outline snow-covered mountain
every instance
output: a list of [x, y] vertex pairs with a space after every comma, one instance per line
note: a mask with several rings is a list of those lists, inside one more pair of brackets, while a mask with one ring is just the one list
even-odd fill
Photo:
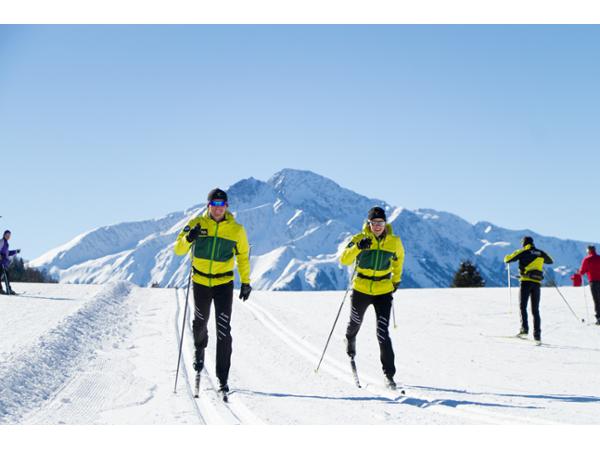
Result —
[[[350, 274], [348, 268], [339, 264], [338, 257], [350, 236], [361, 229], [369, 208], [378, 204], [385, 209], [396, 234], [401, 236], [406, 252], [402, 287], [448, 287], [461, 260], [469, 259], [476, 263], [488, 286], [504, 286], [508, 282], [502, 257], [520, 246], [520, 240], [525, 234], [533, 236], [537, 245], [554, 257], [553, 273], [558, 284], [570, 284], [569, 277], [579, 265], [587, 243], [542, 236], [530, 230], [507, 230], [486, 222], [470, 223], [453, 214], [427, 209], [409, 210], [392, 206], [381, 200], [368, 198], [344, 188], [329, 179], [309, 171], [283, 169], [265, 182], [252, 178], [242, 180], [229, 187], [230, 208], [246, 228], [251, 246], [252, 284], [254, 288], [269, 290], [333, 290], [346, 288]], [[183, 286], [189, 273], [189, 259], [176, 256], [172, 249], [176, 237], [188, 220], [204, 211], [205, 205], [196, 205], [185, 211], [173, 213], [159, 219], [105, 226], [83, 234], [32, 261], [29, 265], [45, 269], [64, 283], [103, 283], [109, 281], [126, 280], [145, 287], [157, 282], [162, 287]]]

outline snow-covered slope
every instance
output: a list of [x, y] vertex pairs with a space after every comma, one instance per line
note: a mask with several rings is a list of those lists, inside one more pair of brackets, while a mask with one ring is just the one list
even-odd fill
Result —
[[[427, 209], [409, 210], [392, 206], [381, 200], [368, 198], [341, 187], [332, 180], [308, 171], [286, 169], [274, 174], [267, 182], [249, 178], [240, 181], [228, 188], [231, 209], [247, 230], [252, 249], [252, 283], [257, 288], [275, 290], [319, 290], [344, 289], [348, 284], [349, 270], [338, 263], [338, 256], [348, 238], [362, 228], [367, 210], [376, 204], [385, 208], [396, 233], [402, 237], [407, 253], [402, 287], [447, 287], [461, 260], [470, 259], [476, 263], [489, 286], [501, 286], [507, 283], [502, 257], [517, 247], [523, 234], [532, 234], [538, 245], [555, 257], [554, 273], [559, 284], [568, 284], [570, 275], [580, 262], [587, 243], [541, 236], [529, 230], [507, 230], [484, 221], [473, 225], [453, 214]], [[64, 283], [103, 283], [108, 281], [125, 280], [145, 287], [157, 282], [162, 287], [184, 285], [189, 269], [189, 260], [173, 255], [172, 246], [178, 233], [190, 218], [205, 211], [201, 204], [184, 211], [170, 214], [160, 219], [101, 227], [79, 236], [68, 243], [43, 255], [31, 262], [32, 266], [46, 269]]]
[[[232, 319], [234, 346], [229, 383], [231, 389], [229, 405], [220, 402], [215, 391], [215, 323], [209, 322], [209, 341], [199, 400], [193, 400], [191, 388], [193, 346], [190, 308], [185, 326], [182, 364], [176, 395], [173, 391], [185, 302], [185, 290], [141, 288], [124, 281], [101, 286], [13, 283], [20, 297], [0, 297], [0, 420], [0, 424], [495, 424], [600, 424], [600, 387], [594, 374], [599, 372], [600, 327], [576, 321], [554, 288], [542, 288], [542, 347], [536, 347], [531, 340], [508, 338], [519, 328], [514, 287], [512, 306], [506, 288], [464, 289], [406, 289], [395, 294], [395, 327], [389, 327], [396, 356], [397, 380], [406, 390], [406, 396], [384, 389], [374, 313], [369, 309], [357, 340], [357, 365], [363, 388], [355, 387], [344, 348], [344, 333], [349, 314], [349, 301], [345, 305], [319, 373], [315, 369], [344, 292], [288, 292], [254, 291], [247, 302], [234, 301]], [[591, 320], [591, 300], [586, 305], [582, 287], [561, 289], [578, 316]]]

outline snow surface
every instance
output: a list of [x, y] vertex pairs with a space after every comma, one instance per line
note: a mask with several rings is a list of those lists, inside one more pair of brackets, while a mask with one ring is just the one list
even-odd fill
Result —
[[[542, 288], [543, 347], [535, 347], [531, 341], [505, 337], [514, 334], [519, 327], [516, 304], [518, 288], [512, 288], [512, 299], [505, 288], [403, 290], [396, 294], [395, 311], [396, 328], [390, 329], [396, 355], [397, 381], [407, 389], [406, 397], [383, 389], [373, 311], [369, 309], [358, 338], [357, 365], [364, 389], [355, 388], [344, 351], [343, 336], [349, 313], [347, 300], [321, 369], [315, 374], [316, 365], [344, 293], [339, 291], [321, 292], [288, 292], [254, 291], [248, 303], [235, 299], [232, 325], [234, 350], [230, 378], [230, 404], [223, 404], [216, 396], [214, 370], [214, 324], [209, 325], [210, 339], [199, 401], [191, 396], [193, 342], [189, 313], [184, 333], [184, 350], [177, 392], [173, 393], [178, 347], [185, 302], [185, 290], [140, 288], [129, 282], [116, 282], [101, 286], [71, 285], [13, 284], [21, 297], [0, 296], [0, 314], [4, 321], [0, 333], [0, 423], [39, 424], [553, 424], [600, 424], [600, 388], [597, 375], [600, 368], [600, 327], [580, 323], [570, 312], [555, 288]], [[590, 321], [593, 307], [581, 288], [562, 288], [563, 293], [579, 317]]]

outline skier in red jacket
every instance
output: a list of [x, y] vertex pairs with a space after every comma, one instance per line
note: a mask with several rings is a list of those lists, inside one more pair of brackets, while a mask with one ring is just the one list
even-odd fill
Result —
[[588, 248], [588, 256], [583, 259], [580, 270], [579, 271], [582, 276], [586, 274], [589, 282], [595, 307], [596, 325], [600, 325], [600, 255], [597, 255], [595, 246], [590, 245]]

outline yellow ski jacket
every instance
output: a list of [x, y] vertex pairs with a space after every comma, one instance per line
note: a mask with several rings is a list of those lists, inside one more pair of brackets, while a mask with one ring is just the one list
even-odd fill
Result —
[[533, 245], [529, 244], [511, 254], [505, 256], [504, 263], [510, 263], [515, 261], [519, 261], [520, 279], [522, 281], [531, 281], [540, 284], [544, 277], [543, 270], [543, 264], [553, 264], [553, 259], [545, 252], [536, 248]]
[[[345, 265], [357, 264], [356, 273], [353, 283], [353, 289], [359, 292], [370, 295], [381, 295], [390, 293], [394, 291], [394, 284], [400, 283], [402, 274], [404, 258], [404, 248], [400, 237], [394, 234], [390, 224], [386, 224], [385, 234], [378, 240], [370, 229], [369, 225], [365, 224], [362, 232], [353, 237], [340, 257], [340, 262]], [[360, 240], [367, 237], [372, 239], [371, 248], [364, 250], [358, 249], [357, 244]]]
[[206, 211], [203, 215], [191, 219], [178, 236], [175, 243], [174, 250], [177, 255], [182, 256], [191, 250], [192, 244], [185, 238], [190, 230], [199, 224], [201, 228], [200, 233], [195, 242], [192, 264], [194, 274], [192, 279], [196, 283], [210, 287], [225, 284], [234, 279], [234, 258], [236, 259], [241, 282], [250, 284], [249, 246], [245, 229], [242, 225], [238, 223], [230, 212], [226, 212], [225, 218], [220, 222], [213, 220]]

